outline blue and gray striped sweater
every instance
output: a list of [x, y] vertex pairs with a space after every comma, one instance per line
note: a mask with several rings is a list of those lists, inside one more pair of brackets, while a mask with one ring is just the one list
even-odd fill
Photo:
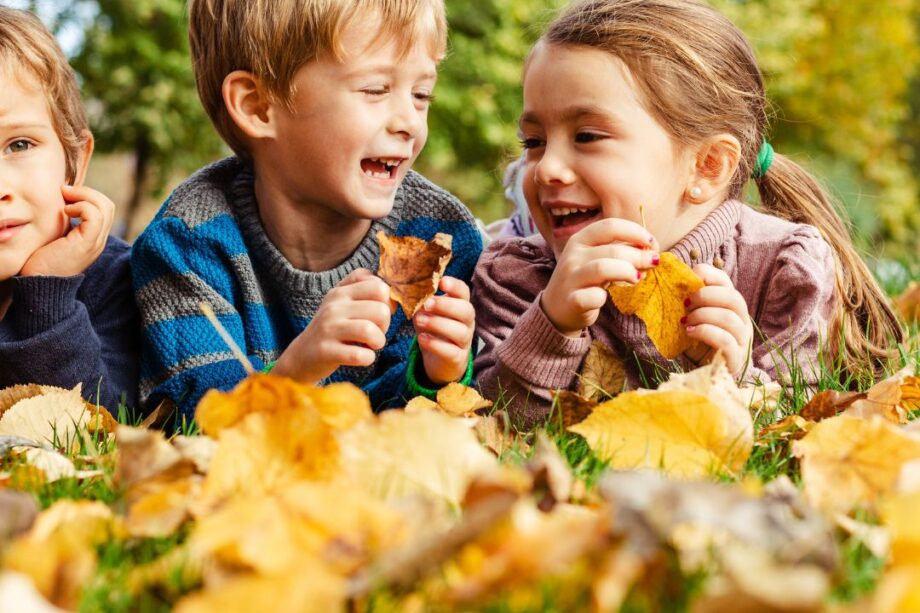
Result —
[[[210, 303], [221, 322], [257, 369], [276, 359], [310, 321], [328, 291], [352, 271], [361, 267], [377, 271], [379, 254], [375, 233], [382, 228], [387, 234], [410, 235], [430, 240], [437, 231], [452, 234], [454, 256], [445, 273], [469, 283], [482, 247], [482, 238], [469, 211], [453, 196], [411, 171], [398, 190], [392, 212], [385, 218], [374, 222], [366, 237], [349, 259], [333, 270], [315, 273], [295, 269], [268, 239], [261, 224], [254, 195], [252, 168], [232, 157], [203, 168], [176, 189], [134, 244], [131, 262], [135, 295], [141, 313], [143, 330], [140, 382], [141, 403], [150, 410], [165, 398], [173, 400], [185, 418], [191, 418], [198, 401], [209, 388], [228, 390], [244, 379], [245, 371], [199, 309], [200, 302]], [[390, 322], [386, 347], [378, 352], [376, 363], [367, 368], [341, 367], [325, 382], [350, 381], [364, 388], [376, 410], [401, 404], [406, 394], [406, 362], [415, 331], [399, 309]]]

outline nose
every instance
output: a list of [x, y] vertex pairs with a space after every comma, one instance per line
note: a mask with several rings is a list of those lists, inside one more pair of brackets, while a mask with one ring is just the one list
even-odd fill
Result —
[[539, 185], [547, 186], [558, 185], [569, 185], [575, 181], [576, 175], [569, 162], [567, 154], [562, 147], [553, 145], [547, 141], [543, 154], [540, 159], [536, 161], [534, 169], [534, 181]]
[[406, 95], [393, 96], [388, 129], [391, 133], [399, 135], [408, 140], [415, 138], [419, 135], [424, 125], [427, 114], [426, 110], [421, 110], [416, 106], [419, 102], [411, 92]]

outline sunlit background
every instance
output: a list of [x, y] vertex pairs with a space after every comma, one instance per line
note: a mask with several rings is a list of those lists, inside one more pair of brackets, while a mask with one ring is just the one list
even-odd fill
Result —
[[[779, 152], [790, 155], [823, 178], [841, 200], [865, 253], [916, 262], [920, 253], [920, 194], [917, 178], [920, 167], [920, 86], [916, 72], [920, 48], [917, 37], [919, 0], [716, 0], [715, 4], [735, 20], [752, 39], [765, 72], [775, 109], [770, 138]], [[89, 183], [107, 192], [120, 206], [118, 232], [131, 239], [140, 231], [175, 184], [201, 165], [227, 154], [198, 103], [188, 56], [184, 0], [0, 0], [3, 4], [36, 11], [55, 33], [78, 73], [98, 142]], [[509, 214], [500, 182], [505, 164], [519, 153], [515, 124], [520, 110], [521, 63], [538, 32], [563, 0], [447, 0], [451, 52], [443, 64], [430, 119], [430, 139], [415, 169], [457, 194], [485, 222]]]

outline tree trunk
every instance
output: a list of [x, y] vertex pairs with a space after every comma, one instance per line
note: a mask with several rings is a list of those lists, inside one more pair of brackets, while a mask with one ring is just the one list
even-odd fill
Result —
[[151, 154], [151, 147], [147, 138], [143, 135], [138, 137], [135, 146], [135, 159], [133, 189], [125, 211], [124, 219], [125, 219], [124, 233], [128, 234], [132, 227], [147, 187], [150, 168]]

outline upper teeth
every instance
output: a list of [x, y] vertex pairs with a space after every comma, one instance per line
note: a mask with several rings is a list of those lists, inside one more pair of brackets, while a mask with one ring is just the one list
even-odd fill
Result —
[[400, 160], [396, 159], [374, 158], [370, 158], [371, 161], [379, 163], [384, 165], [389, 168], [394, 167], [399, 165]]
[[563, 216], [571, 214], [585, 211], [585, 209], [575, 208], [553, 208], [549, 210], [553, 216]]

